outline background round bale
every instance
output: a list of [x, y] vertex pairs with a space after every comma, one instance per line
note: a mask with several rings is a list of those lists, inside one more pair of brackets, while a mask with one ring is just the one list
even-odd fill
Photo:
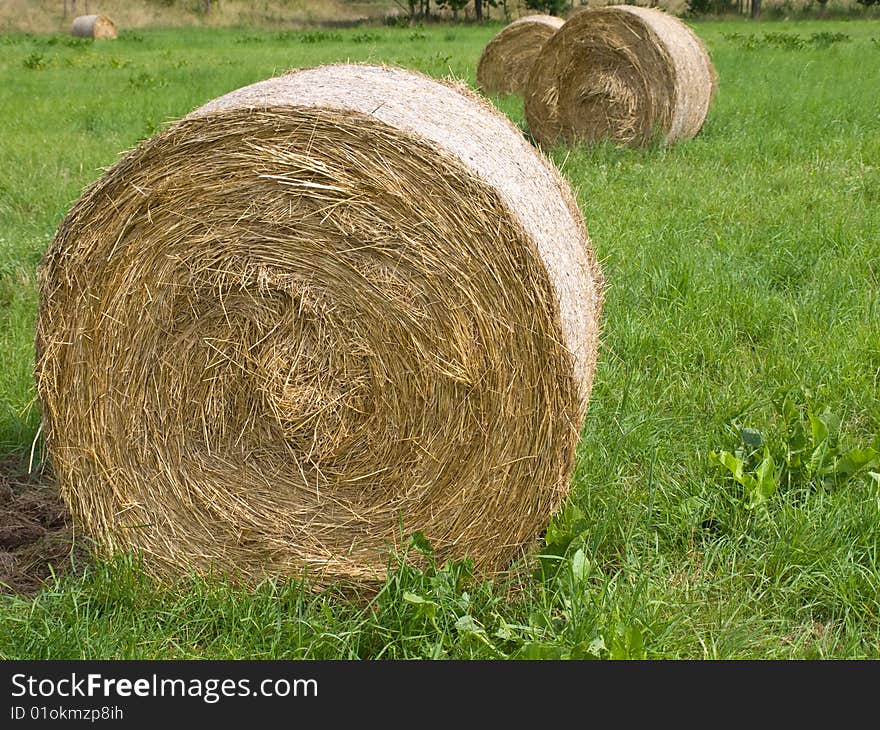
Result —
[[130, 153], [88, 189], [65, 218], [41, 267], [36, 376], [50, 456], [64, 497], [78, 525], [107, 549], [141, 550], [156, 576], [210, 569], [249, 581], [271, 574], [371, 583], [384, 578], [388, 551], [419, 530], [443, 559], [468, 556], [481, 576], [503, 571], [544, 528], [568, 491], [578, 437], [593, 380], [603, 283], [579, 212], [561, 175], [506, 118], [469, 92], [405, 70], [357, 65], [335, 65], [304, 70], [245, 87], [209, 103]]
[[667, 144], [696, 136], [705, 121], [716, 82], [716, 75], [708, 54], [697, 36], [681, 21], [659, 10], [632, 6], [613, 6], [576, 12], [545, 45], [533, 64], [525, 95], [525, 113], [530, 132], [541, 145], [548, 147], [561, 143], [594, 142], [608, 139], [623, 145], [642, 146], [657, 140]]
[[97, 39], [113, 39], [117, 38], [117, 29], [115, 23], [108, 17], [104, 15], [87, 15], [76, 17], [72, 23], [71, 34], [74, 36]]
[[505, 95], [520, 94], [524, 92], [532, 64], [545, 43], [562, 25], [564, 21], [560, 18], [546, 15], [532, 15], [515, 20], [494, 36], [484, 49], [479, 60], [477, 70], [477, 84], [485, 92]]

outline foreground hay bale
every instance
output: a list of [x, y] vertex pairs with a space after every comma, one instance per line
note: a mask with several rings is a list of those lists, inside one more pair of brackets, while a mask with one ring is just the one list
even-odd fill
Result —
[[108, 17], [104, 15], [89, 15], [76, 17], [73, 22], [71, 30], [71, 34], [74, 36], [97, 39], [113, 39], [117, 38], [117, 29], [115, 23]]
[[108, 547], [141, 549], [156, 574], [213, 569], [251, 581], [267, 573], [368, 582], [384, 576], [388, 547], [400, 548], [402, 536], [422, 530], [442, 558], [469, 555], [482, 575], [504, 569], [539, 532], [566, 494], [595, 362], [602, 283], [582, 221], [565, 181], [504, 117], [465, 91], [404, 70], [338, 64], [297, 72], [240, 89], [213, 101], [134, 150], [88, 189], [63, 222], [41, 268], [36, 374], [49, 450], [62, 492], [82, 529]]
[[530, 131], [541, 145], [550, 146], [560, 143], [593, 142], [609, 139], [623, 145], [641, 146], [657, 139], [668, 144], [693, 137], [701, 129], [708, 112], [716, 77], [710, 58], [701, 42], [685, 24], [659, 10], [630, 6], [585, 9], [573, 15], [546, 44], [534, 62], [525, 93], [525, 114]]
[[509, 24], [487, 44], [479, 60], [477, 71], [477, 84], [484, 92], [506, 95], [523, 93], [533, 63], [545, 43], [564, 24], [562, 19], [546, 15], [534, 15], [521, 18]]

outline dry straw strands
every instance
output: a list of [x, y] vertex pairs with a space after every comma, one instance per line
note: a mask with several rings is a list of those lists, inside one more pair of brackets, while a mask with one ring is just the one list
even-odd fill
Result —
[[530, 131], [541, 145], [550, 146], [560, 143], [592, 142], [609, 139], [623, 145], [643, 146], [656, 139], [667, 144], [694, 137], [701, 128], [707, 115], [716, 80], [714, 69], [703, 44], [685, 24], [659, 10], [630, 6], [585, 9], [573, 15], [547, 43], [533, 65], [525, 96], [525, 112]]
[[533, 63], [546, 41], [564, 24], [562, 19], [546, 15], [531, 15], [516, 20], [505, 27], [486, 45], [480, 57], [477, 69], [477, 84], [484, 92], [506, 95], [523, 93]]
[[113, 39], [117, 38], [117, 29], [115, 23], [108, 17], [104, 15], [87, 15], [85, 16], [79, 16], [74, 19], [71, 29], [71, 34], [74, 36], [97, 39]]
[[402, 69], [337, 64], [300, 71], [240, 89], [210, 103], [132, 151], [86, 191], [61, 226], [41, 268], [36, 375], [49, 451], [64, 495], [76, 520], [107, 547], [140, 549], [157, 575], [210, 568], [245, 579], [310, 572], [318, 584], [339, 578], [367, 584], [384, 576], [388, 548], [401, 548], [401, 537], [422, 530], [442, 558], [469, 555], [481, 575], [503, 570], [543, 528], [567, 491], [594, 367], [603, 286], [579, 212], [558, 171], [500, 114], [466, 91]]

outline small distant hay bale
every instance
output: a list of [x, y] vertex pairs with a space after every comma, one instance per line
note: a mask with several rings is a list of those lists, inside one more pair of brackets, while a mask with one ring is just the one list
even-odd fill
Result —
[[546, 44], [533, 64], [525, 95], [525, 115], [530, 132], [541, 145], [547, 147], [562, 143], [591, 143], [609, 139], [623, 145], [642, 146], [657, 140], [669, 144], [695, 136], [705, 122], [716, 81], [716, 75], [706, 49], [694, 33], [681, 21], [659, 10], [632, 6], [613, 6], [580, 11], [572, 16]]
[[400, 550], [404, 537], [421, 531], [442, 559], [469, 557], [481, 576], [503, 571], [543, 529], [567, 493], [594, 370], [603, 287], [581, 215], [563, 178], [508, 120], [469, 91], [400, 69], [355, 65], [335, 65], [303, 70], [245, 87], [209, 103], [128, 154], [85, 192], [61, 225], [41, 267], [36, 379], [49, 452], [63, 494], [79, 527], [108, 550], [135, 549], [158, 577], [189, 570], [219, 572], [249, 582], [271, 575], [310, 575], [314, 586], [337, 580], [373, 585], [385, 575], [389, 549]]
[[87, 15], [85, 16], [79, 16], [74, 19], [71, 29], [71, 35], [79, 37], [97, 39], [113, 39], [117, 38], [117, 29], [115, 23], [108, 17], [104, 15]]
[[546, 42], [563, 24], [563, 20], [554, 16], [542, 15], [531, 15], [519, 19], [506, 26], [486, 45], [480, 58], [477, 69], [477, 84], [484, 92], [503, 95], [520, 94], [524, 92], [532, 64]]

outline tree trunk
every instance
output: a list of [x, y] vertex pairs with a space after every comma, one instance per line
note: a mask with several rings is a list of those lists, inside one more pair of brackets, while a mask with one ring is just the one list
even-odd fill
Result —
[[482, 0], [474, 0], [474, 4], [475, 18], [477, 22], [482, 22], [483, 18], [483, 9]]
[[751, 5], [751, 18], [756, 19], [760, 16], [761, 6], [761, 0], [752, 0]]

